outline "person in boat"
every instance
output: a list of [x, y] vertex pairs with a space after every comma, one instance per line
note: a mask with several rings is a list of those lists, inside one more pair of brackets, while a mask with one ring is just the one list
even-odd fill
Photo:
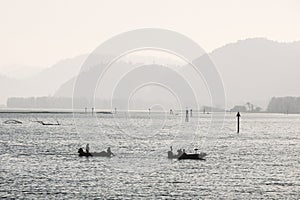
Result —
[[177, 150], [177, 156], [179, 157], [182, 153], [182, 149], [178, 149], [180, 150]]
[[173, 150], [171, 145], [170, 147], [170, 151], [168, 151], [168, 158], [173, 158]]
[[79, 148], [78, 150], [79, 156], [88, 156], [86, 157], [91, 156], [92, 156], [90, 153], [84, 152], [83, 148]]
[[82, 148], [79, 148], [78, 151], [79, 154], [83, 154], [84, 152]]
[[86, 147], [86, 153], [89, 153], [89, 144], [87, 144]]
[[109, 147], [108, 146], [107, 153], [109, 156], [113, 155], [113, 156], [115, 155], [111, 152], [111, 148]]

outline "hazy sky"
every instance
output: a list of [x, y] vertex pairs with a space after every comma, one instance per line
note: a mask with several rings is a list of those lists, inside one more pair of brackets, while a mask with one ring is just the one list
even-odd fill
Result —
[[46, 67], [62, 59], [90, 52], [102, 42], [114, 35], [129, 30], [146, 27], [164, 28], [180, 32], [188, 36], [200, 44], [205, 50], [210, 51], [227, 43], [250, 37], [266, 37], [273, 40], [286, 41], [300, 40], [300, 1], [294, 0], [255, 0], [245, 1], [237, 0], [215, 1], [209, 0], [203, 1], [199, 0], [191, 1], [158, 0], [144, 1], [139, 0], [115, 1], [102, 1], [48, 0], [50, 1], [34, 0], [19, 1], [13, 0], [0, 0], [0, 22], [1, 26], [0, 49], [1, 56], [0, 65], [20, 64]]

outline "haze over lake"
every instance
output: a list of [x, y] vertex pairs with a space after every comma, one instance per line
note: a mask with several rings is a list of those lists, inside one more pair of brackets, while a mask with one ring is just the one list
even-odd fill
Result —
[[296, 0], [256, 0], [249, 1], [229, 0], [151, 1], [129, 0], [125, 1], [89, 0], [28, 0], [24, 1], [2, 0], [0, 6], [0, 199], [277, 199], [300, 200], [300, 25], [300, 2]]

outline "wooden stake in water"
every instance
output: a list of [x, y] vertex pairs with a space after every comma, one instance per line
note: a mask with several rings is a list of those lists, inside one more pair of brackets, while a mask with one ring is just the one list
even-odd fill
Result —
[[188, 122], [189, 120], [189, 111], [190, 110], [186, 109], [186, 114], [185, 121]]
[[239, 133], [240, 123], [240, 116], [241, 116], [239, 112], [236, 114], [237, 120], [237, 133]]

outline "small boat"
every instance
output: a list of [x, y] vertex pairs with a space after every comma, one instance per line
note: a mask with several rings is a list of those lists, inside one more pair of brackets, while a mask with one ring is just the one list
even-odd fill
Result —
[[170, 151], [168, 151], [168, 158], [171, 159], [175, 159], [179, 158], [179, 157], [182, 153], [182, 151], [180, 150], [177, 151], [177, 154], [175, 154], [173, 153], [173, 149], [171, 145], [170, 147]]
[[193, 154], [189, 154], [183, 153], [182, 155], [178, 157], [178, 160], [184, 160], [188, 159], [195, 160], [205, 160], [205, 158], [203, 158], [207, 155], [206, 153], [202, 153], [198, 154], [198, 153]]
[[22, 122], [21, 121], [10, 119], [12, 120], [7, 120], [2, 123], [6, 124], [22, 124]]
[[202, 152], [199, 154], [197, 153], [198, 149], [194, 149], [195, 151], [195, 153], [193, 154], [188, 154], [183, 151], [182, 153], [181, 149], [177, 151], [177, 154], [173, 154], [173, 149], [171, 145], [170, 150], [169, 152], [168, 150], [168, 158], [171, 159], [176, 159], [181, 160], [185, 159], [200, 160], [205, 160], [205, 158], [204, 157], [208, 155], [206, 153]]
[[107, 151], [97, 152], [90, 152], [92, 153], [88, 152], [84, 152], [82, 148], [79, 148], [78, 151], [80, 157], [84, 156], [87, 157], [93, 156], [94, 157], [112, 157], [114, 154], [106, 152]]
[[38, 121], [34, 121], [43, 125], [49, 126], [54, 125], [61, 125], [58, 121], [57, 119], [57, 123], [46, 123], [40, 120], [36, 120]]

